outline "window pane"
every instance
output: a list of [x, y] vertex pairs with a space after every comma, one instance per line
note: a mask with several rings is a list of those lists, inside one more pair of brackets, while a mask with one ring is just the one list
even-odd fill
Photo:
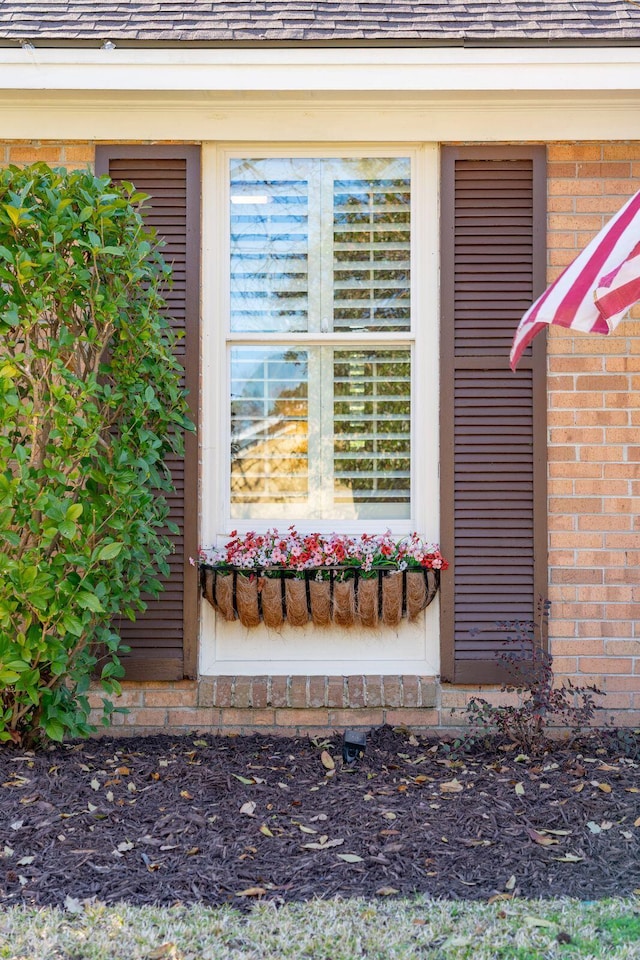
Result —
[[231, 502], [233, 518], [375, 519], [380, 521], [410, 517], [411, 366], [409, 349], [335, 349], [330, 347], [282, 348], [234, 347], [231, 352], [232, 382], [231, 439]]
[[407, 158], [387, 159], [373, 159], [333, 161], [331, 165], [333, 200], [333, 328], [337, 331], [406, 331], [410, 329], [410, 162]]
[[333, 367], [334, 387], [334, 495], [336, 504], [350, 504], [356, 517], [410, 517], [411, 370], [409, 350], [370, 350], [335, 350]]
[[306, 351], [279, 347], [274, 349], [238, 347], [231, 350], [231, 491], [232, 517], [262, 516], [260, 509], [253, 510], [251, 505], [308, 502], [308, 361]]
[[275, 332], [306, 331], [308, 324], [308, 186], [309, 162], [304, 160], [268, 159], [235, 161], [231, 162], [230, 227], [231, 283], [231, 330], [241, 332]]
[[239, 332], [300, 332], [318, 328], [321, 321], [337, 332], [410, 330], [410, 160], [406, 158], [320, 159], [268, 158], [233, 160], [230, 169], [231, 330]]
[[[231, 346], [231, 517], [241, 519], [375, 520], [379, 523], [410, 517], [411, 368], [410, 363], [410, 264], [411, 164], [409, 158], [263, 158], [230, 161], [231, 333], [277, 333], [279, 343], [268, 346]], [[371, 334], [385, 332], [398, 335], [394, 348], [371, 344]], [[314, 344], [300, 343], [298, 333], [312, 333]], [[348, 348], [337, 339], [346, 333], [354, 336]]]

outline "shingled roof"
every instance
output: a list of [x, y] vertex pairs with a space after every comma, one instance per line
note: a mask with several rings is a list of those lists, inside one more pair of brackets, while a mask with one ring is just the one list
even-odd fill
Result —
[[109, 0], [47, 0], [0, 0], [0, 44], [9, 45], [28, 39], [40, 46], [77, 43], [89, 46], [107, 39], [124, 44], [193, 44], [200, 45], [304, 43], [399, 43], [420, 45], [506, 42], [537, 43], [568, 42], [573, 44], [631, 42], [640, 40], [640, 7], [635, 0], [479, 0], [332, 0]]

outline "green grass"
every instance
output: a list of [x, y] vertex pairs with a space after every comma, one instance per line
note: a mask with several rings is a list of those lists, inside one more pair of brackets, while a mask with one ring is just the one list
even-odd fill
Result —
[[640, 900], [631, 898], [585, 903], [569, 900], [530, 901], [518, 900], [487, 903], [429, 901], [420, 897], [413, 900], [348, 900], [314, 901], [277, 907], [270, 903], [256, 904], [247, 915], [233, 909], [178, 906], [166, 909], [70, 903], [73, 910], [13, 908], [0, 912], [0, 960], [219, 960], [287, 960], [294, 957], [309, 960], [420, 960], [552, 960], [559, 957], [569, 960], [640, 960]]

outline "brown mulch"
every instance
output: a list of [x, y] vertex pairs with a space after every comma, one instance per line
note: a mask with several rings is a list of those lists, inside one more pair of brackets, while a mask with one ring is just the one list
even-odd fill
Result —
[[[0, 903], [64, 904], [66, 897], [138, 904], [208, 903], [244, 905], [258, 898], [280, 901], [317, 897], [380, 896], [421, 892], [432, 897], [475, 899], [566, 895], [590, 900], [609, 895], [628, 895], [640, 887], [640, 760], [631, 739], [623, 752], [614, 737], [608, 750], [595, 738], [578, 747], [558, 746], [544, 756], [526, 758], [504, 748], [451, 760], [444, 745], [385, 727], [371, 732], [364, 758], [349, 768], [341, 762], [341, 734], [320, 745], [305, 738], [190, 736], [91, 740], [31, 754], [5, 748], [0, 754]], [[325, 767], [328, 753], [336, 760], [333, 772]]]

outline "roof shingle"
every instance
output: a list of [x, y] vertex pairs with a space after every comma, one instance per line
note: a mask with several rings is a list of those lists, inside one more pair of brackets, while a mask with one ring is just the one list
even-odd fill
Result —
[[0, 44], [30, 39], [45, 45], [63, 42], [96, 42], [104, 40], [152, 44], [159, 41], [180, 43], [257, 42], [372, 41], [430, 43], [447, 42], [562, 41], [592, 43], [640, 40], [640, 7], [631, 0], [506, 0], [388, 0], [209, 0], [66, 0], [0, 0]]

